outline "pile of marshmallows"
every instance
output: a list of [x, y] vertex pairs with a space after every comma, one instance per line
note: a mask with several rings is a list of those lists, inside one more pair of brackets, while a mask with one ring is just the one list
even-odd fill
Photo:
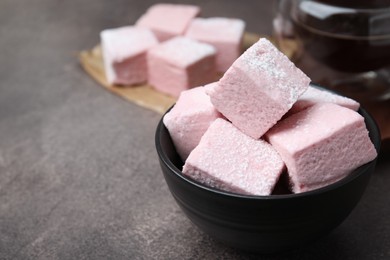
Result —
[[[316, 189], [333, 183], [349, 174], [354, 169], [374, 159], [377, 153], [370, 139], [362, 116], [356, 112], [360, 106], [356, 101], [308, 86], [311, 80], [281, 53], [267, 39], [261, 39], [240, 56], [242, 38], [246, 24], [241, 20], [225, 18], [196, 18], [201, 8], [192, 5], [156, 4], [148, 9], [135, 25], [101, 31], [101, 41], [106, 77], [110, 84], [135, 85], [147, 82], [159, 91], [179, 98], [176, 104], [164, 117], [163, 121], [169, 132], [178, 153], [185, 163], [182, 173], [208, 186], [236, 193], [254, 195], [270, 195], [284, 172], [288, 174], [291, 191], [297, 193]], [[218, 72], [226, 72], [218, 82], [214, 82]]]
[[107, 81], [111, 84], [122, 85], [135, 85], [142, 84], [147, 82], [160, 92], [173, 96], [178, 97], [181, 91], [215, 81], [217, 73], [225, 72], [241, 53], [241, 43], [246, 23], [239, 19], [217, 17], [213, 18], [200, 18], [196, 17], [200, 12], [200, 7], [192, 5], [168, 4], [157, 4], [150, 7], [144, 15], [140, 17], [134, 26], [128, 26], [112, 29], [108, 29], [101, 32], [101, 41], [104, 64]]
[[251, 195], [271, 195], [283, 172], [288, 174], [290, 192], [297, 193], [318, 189], [342, 179], [358, 167], [374, 159], [377, 153], [369, 137], [363, 117], [358, 113], [359, 103], [351, 99], [309, 86], [310, 79], [266, 39], [260, 39], [236, 60], [219, 81], [182, 92], [175, 106], [164, 116], [163, 121], [169, 132], [178, 153], [185, 163], [182, 170], [183, 174], [208, 186], [235, 193]]

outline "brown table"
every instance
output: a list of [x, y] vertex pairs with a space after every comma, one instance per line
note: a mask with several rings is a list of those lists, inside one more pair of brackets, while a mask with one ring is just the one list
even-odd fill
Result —
[[[133, 23], [154, 1], [113, 1], [93, 0], [75, 1], [35, 0], [1, 0], [0, 6], [0, 259], [256, 259], [260, 257], [227, 248], [198, 231], [178, 208], [170, 194], [161, 174], [154, 147], [154, 132], [161, 115], [123, 100], [100, 87], [84, 73], [77, 61], [77, 53], [81, 50], [91, 48], [99, 41], [98, 34], [103, 28], [116, 27]], [[328, 236], [306, 248], [278, 256], [268, 256], [263, 259], [390, 259], [390, 165], [388, 155], [383, 155], [364, 197], [348, 219]], [[226, 16], [243, 18], [247, 23], [247, 30], [263, 34], [271, 34], [272, 1], [203, 1], [196, 1], [203, 9], [203, 16]]]

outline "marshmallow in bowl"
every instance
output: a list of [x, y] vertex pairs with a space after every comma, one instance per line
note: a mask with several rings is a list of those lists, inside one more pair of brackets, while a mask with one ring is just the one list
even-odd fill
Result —
[[213, 82], [216, 76], [215, 63], [215, 59], [216, 51], [214, 47], [208, 44], [199, 42], [195, 40], [184, 37], [175, 37], [156, 46], [149, 50], [148, 57], [148, 82], [158, 91], [178, 98], [181, 91]]
[[191, 152], [187, 159], [183, 168], [183, 174], [195, 180], [208, 186], [235, 193], [251, 195], [270, 195], [281, 174], [284, 169], [284, 164], [275, 149], [265, 141], [261, 140], [256, 140], [244, 134], [229, 122], [218, 117], [210, 126], [201, 139], [198, 146]]
[[311, 106], [318, 103], [333, 103], [356, 111], [359, 109], [360, 105], [358, 102], [350, 98], [338, 95], [329, 91], [319, 89], [310, 85], [307, 90], [302, 94], [294, 104], [290, 110], [289, 114], [298, 112]]
[[150, 30], [131, 26], [127, 26], [118, 28], [103, 30], [100, 35], [101, 38], [102, 52], [106, 77], [109, 84], [130, 85], [145, 83], [147, 80], [147, 63], [146, 56], [148, 49], [157, 44], [158, 42], [154, 35]]
[[221, 117], [221, 115], [214, 107], [211, 103], [209, 96], [205, 94], [204, 87], [196, 87], [189, 90], [182, 91], [176, 103], [170, 111], [164, 116], [163, 121], [169, 132], [177, 152], [183, 161], [185, 161], [190, 153], [198, 144], [203, 135], [214, 120]]
[[374, 159], [377, 155], [376, 151], [369, 137], [363, 117], [358, 113], [350, 109], [330, 103], [321, 103], [312, 106], [302, 111], [292, 115], [281, 121], [266, 133], [266, 137], [270, 144], [278, 151], [286, 165], [292, 187], [293, 192], [298, 193], [312, 190], [326, 186], [335, 182], [345, 177], [358, 167]]
[[238, 128], [246, 134], [256, 139], [260, 138], [269, 129], [289, 110], [303, 92], [309, 87], [310, 79], [300, 70], [283, 54], [267, 40], [262, 38], [242, 54], [231, 66], [215, 86], [206, 89], [206, 93], [209, 95], [214, 106], [228, 119]]

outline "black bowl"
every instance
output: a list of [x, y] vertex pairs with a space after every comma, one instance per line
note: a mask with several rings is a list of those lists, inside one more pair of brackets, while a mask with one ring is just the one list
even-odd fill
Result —
[[[183, 164], [174, 147], [168, 131], [161, 120], [156, 130], [155, 143], [163, 173], [171, 193], [183, 211], [193, 223], [206, 233], [229, 246], [246, 250], [264, 253], [273, 253], [301, 247], [323, 236], [339, 225], [350, 213], [358, 203], [365, 190], [371, 175], [375, 168], [376, 160], [370, 162], [353, 171], [350, 175], [335, 183], [319, 189], [298, 194], [275, 195], [265, 196], [253, 196], [241, 195], [222, 191], [205, 186], [183, 175], [181, 171]], [[358, 112], [363, 116], [371, 139], [379, 153], [381, 137], [374, 119], [361, 107]]]

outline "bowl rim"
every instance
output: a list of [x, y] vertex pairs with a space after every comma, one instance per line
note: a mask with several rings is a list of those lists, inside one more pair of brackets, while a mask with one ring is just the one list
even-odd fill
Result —
[[[170, 111], [174, 105], [172, 105], [164, 114], [161, 118], [156, 129], [155, 138], [155, 142], [156, 150], [161, 162], [165, 164], [174, 175], [183, 181], [207, 192], [215, 193], [215, 195], [226, 196], [237, 199], [258, 200], [284, 200], [293, 199], [322, 194], [335, 190], [359, 177], [360, 175], [364, 174], [371, 165], [376, 163], [378, 156], [373, 160], [359, 167], [346, 176], [336, 182], [317, 189], [298, 193], [266, 195], [245, 195], [221, 190], [209, 187], [186, 176], [178, 169], [163, 151], [161, 141], [161, 135], [164, 128], [169, 133], [164, 124], [163, 119], [166, 113]], [[373, 118], [361, 105], [357, 112], [367, 121], [366, 126], [370, 125], [372, 129], [368, 132], [373, 136], [373, 143], [376, 150], [379, 155], [381, 141], [379, 127]], [[340, 95], [342, 95], [334, 91], [313, 83], [310, 83], [311, 86]]]

